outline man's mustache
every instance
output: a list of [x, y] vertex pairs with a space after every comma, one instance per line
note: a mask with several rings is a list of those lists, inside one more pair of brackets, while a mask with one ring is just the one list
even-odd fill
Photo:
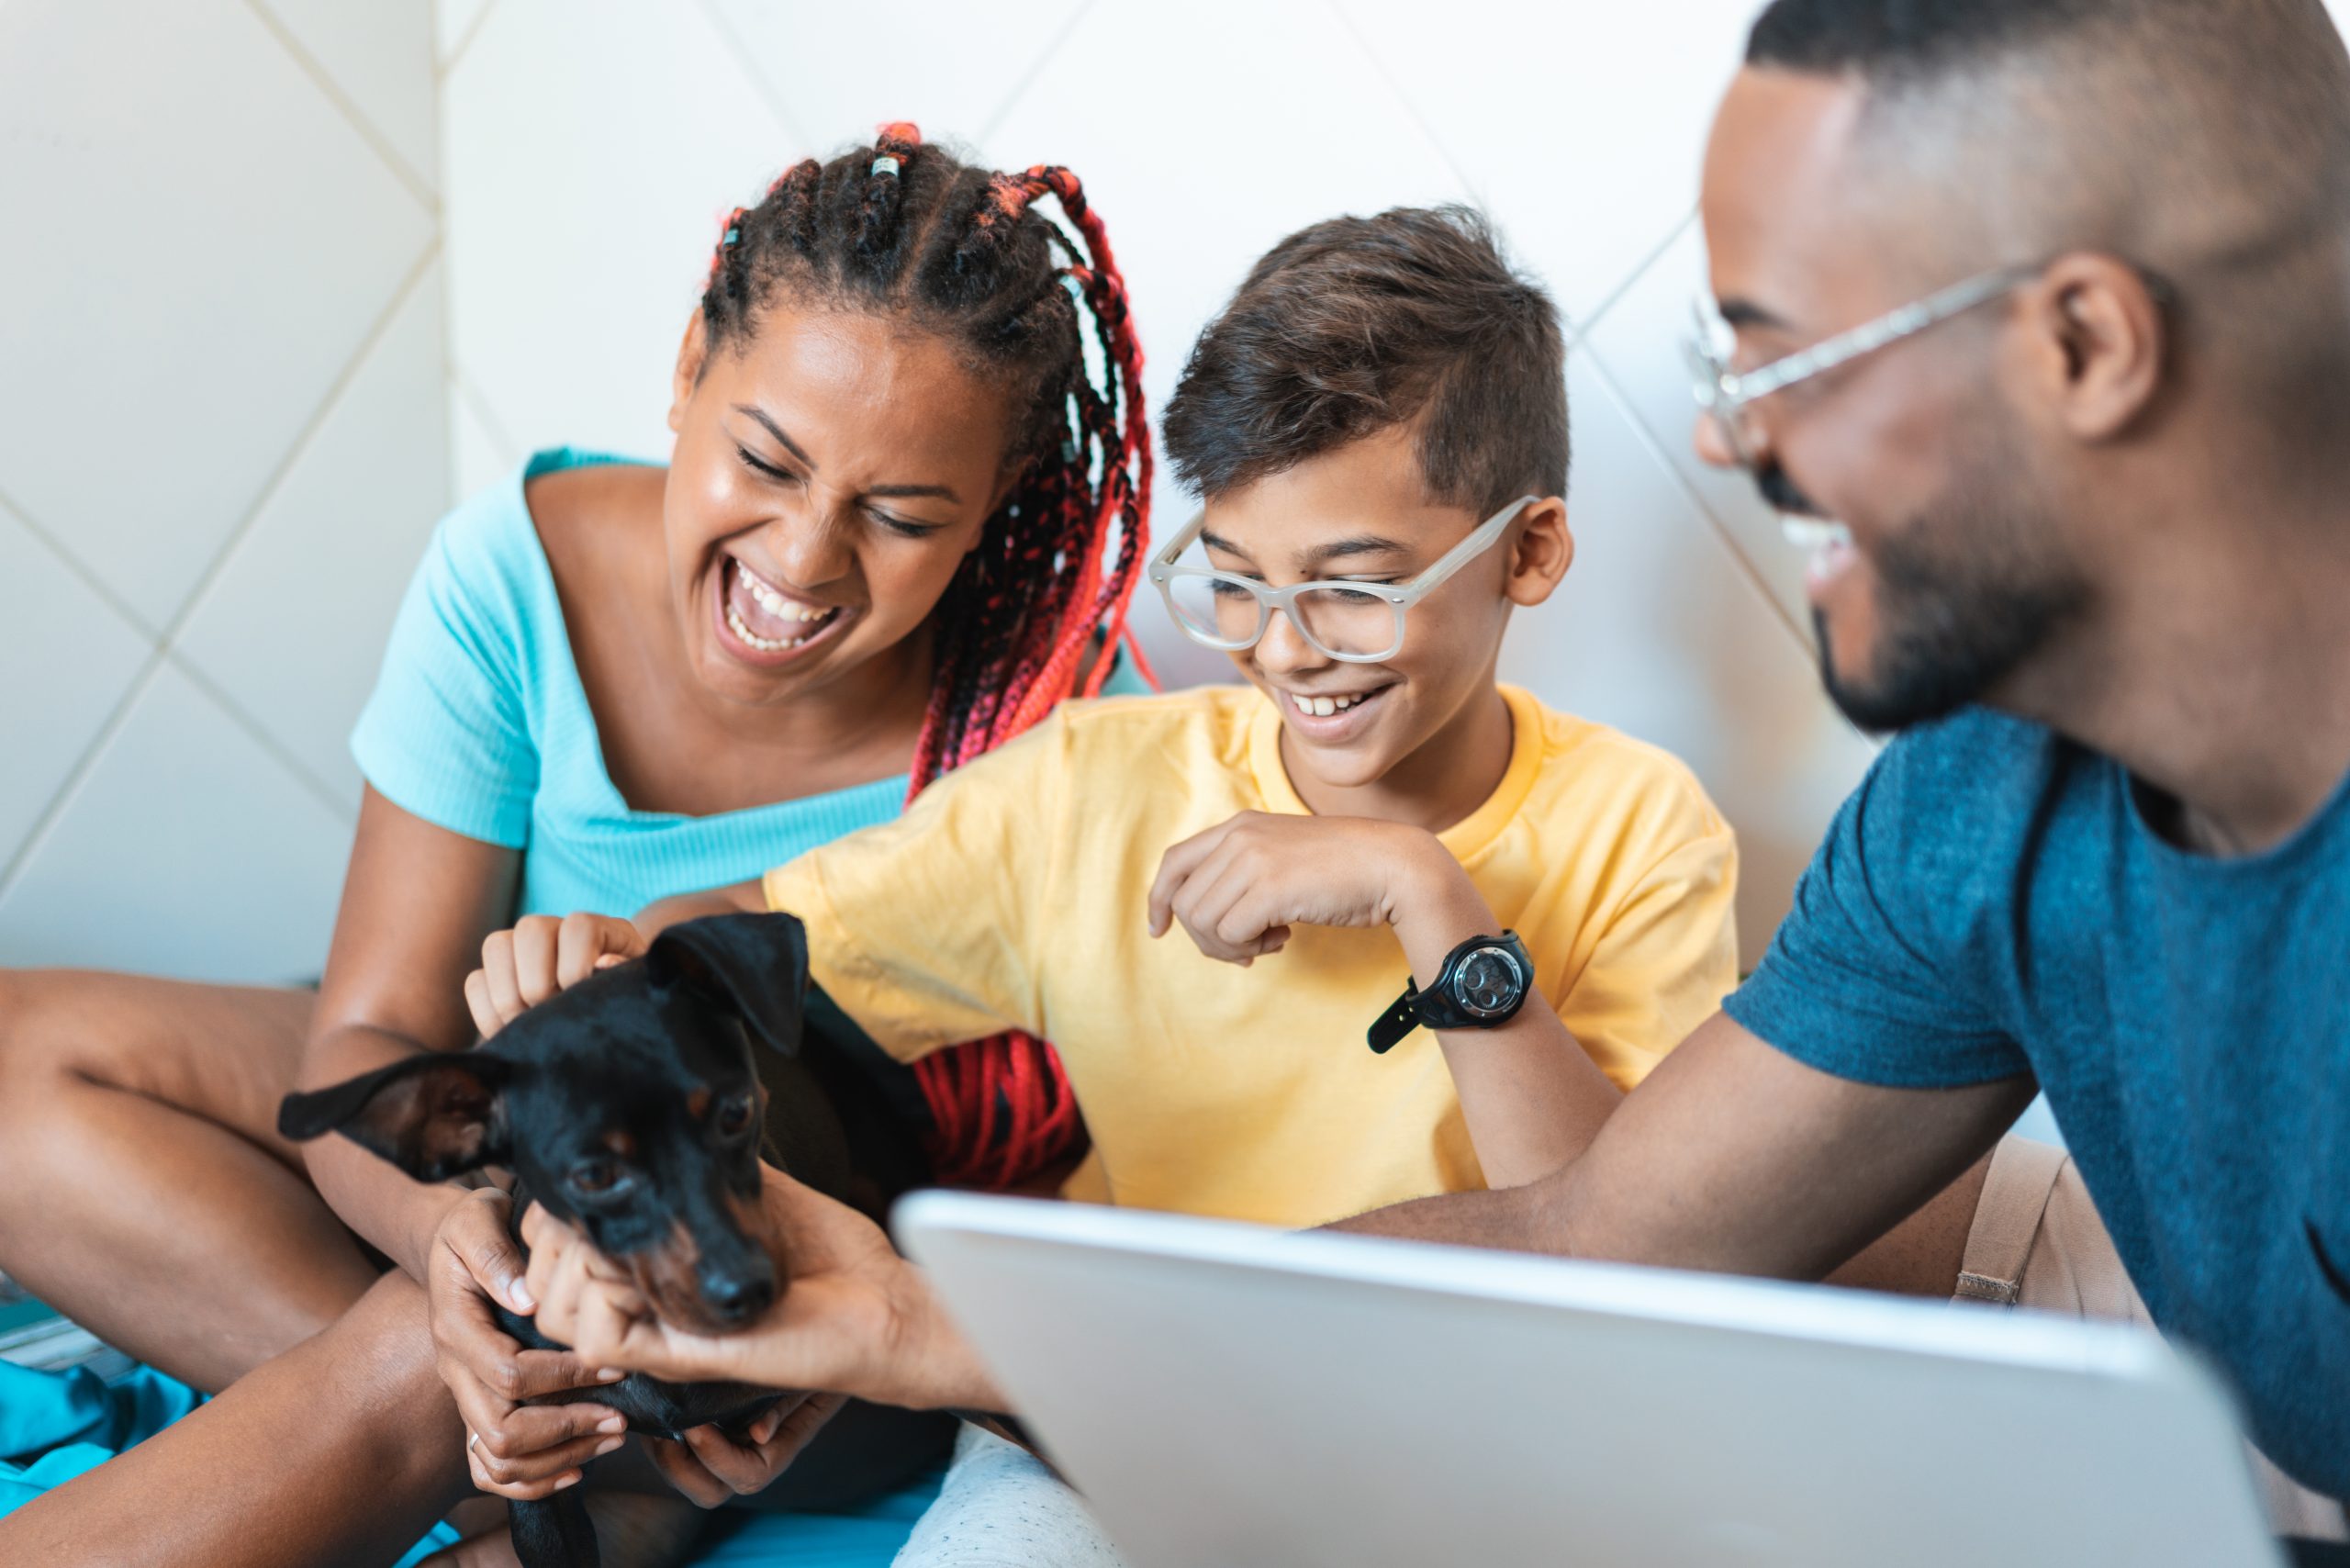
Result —
[[1812, 518], [1825, 518], [1827, 512], [1792, 482], [1782, 466], [1774, 463], [1755, 472], [1753, 480], [1764, 500], [1777, 512]]

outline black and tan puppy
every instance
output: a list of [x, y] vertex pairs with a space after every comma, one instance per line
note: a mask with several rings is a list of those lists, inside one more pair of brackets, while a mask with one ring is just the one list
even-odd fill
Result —
[[[790, 1260], [762, 1224], [760, 1159], [879, 1218], [890, 1201], [927, 1175], [918, 1137], [870, 1049], [805, 1028], [806, 944], [793, 916], [743, 914], [693, 921], [660, 935], [644, 958], [601, 971], [525, 1014], [487, 1044], [467, 1052], [425, 1053], [327, 1089], [286, 1097], [280, 1131], [297, 1140], [340, 1132], [421, 1181], [442, 1181], [487, 1166], [511, 1170], [516, 1220], [532, 1201], [577, 1227], [606, 1255], [633, 1271], [638, 1285], [666, 1320], [709, 1334], [750, 1324], [787, 1289]], [[952, 1418], [853, 1406], [838, 1415], [790, 1470], [796, 1498], [842, 1504], [904, 1482], [946, 1455]], [[738, 1438], [783, 1395], [739, 1383], [673, 1384], [633, 1374], [618, 1383], [554, 1395], [557, 1402], [599, 1401], [623, 1412], [635, 1430], [668, 1437], [710, 1423]], [[511, 1506], [513, 1540], [524, 1568], [590, 1568], [598, 1561], [593, 1529], [576, 1490]], [[502, 1327], [528, 1348], [549, 1346], [533, 1323], [497, 1307]]]

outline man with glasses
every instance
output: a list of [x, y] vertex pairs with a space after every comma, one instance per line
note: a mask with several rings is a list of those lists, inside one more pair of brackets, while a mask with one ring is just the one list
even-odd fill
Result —
[[2334, 1498], [2350, 1492], [2350, 61], [2320, 0], [1779, 0], [1762, 16], [1713, 131], [1702, 204], [1719, 315], [1700, 335], [1701, 453], [1747, 468], [1811, 553], [1808, 583], [1827, 688], [1856, 723], [1901, 732], [1837, 821], [1762, 968], [1556, 1176], [1516, 1192], [1452, 1195], [1364, 1217], [1363, 1230], [1757, 1274], [1820, 1277], [1975, 1161], [2043, 1089], [2132, 1281], [2159, 1326], [2211, 1356], [2242, 1394], [2257, 1440], [2289, 1473]]

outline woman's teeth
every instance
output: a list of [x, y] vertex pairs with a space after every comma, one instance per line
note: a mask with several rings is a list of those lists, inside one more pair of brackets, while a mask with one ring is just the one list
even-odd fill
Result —
[[799, 646], [814, 635], [817, 628], [796, 637], [778, 639], [763, 637], [752, 632], [731, 605], [724, 610], [730, 631], [746, 644], [759, 651], [775, 652]]
[[801, 645], [821, 632], [837, 613], [837, 607], [815, 607], [800, 604], [783, 596], [735, 560], [730, 566], [733, 578], [764, 616], [801, 628], [796, 634], [780, 637], [766, 636], [752, 629], [732, 601], [724, 604], [724, 613], [729, 631], [749, 647], [760, 652], [779, 652]]
[[834, 612], [834, 609], [795, 605], [746, 571], [743, 571], [742, 577], [744, 587], [751, 596], [767, 613], [779, 619], [811, 622], [826, 620]]

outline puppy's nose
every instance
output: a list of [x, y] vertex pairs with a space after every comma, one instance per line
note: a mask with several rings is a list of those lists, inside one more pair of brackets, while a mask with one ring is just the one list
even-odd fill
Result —
[[731, 1325], [749, 1321], [766, 1311], [776, 1300], [777, 1293], [772, 1269], [755, 1270], [704, 1268], [699, 1281], [705, 1301], [721, 1320]]

